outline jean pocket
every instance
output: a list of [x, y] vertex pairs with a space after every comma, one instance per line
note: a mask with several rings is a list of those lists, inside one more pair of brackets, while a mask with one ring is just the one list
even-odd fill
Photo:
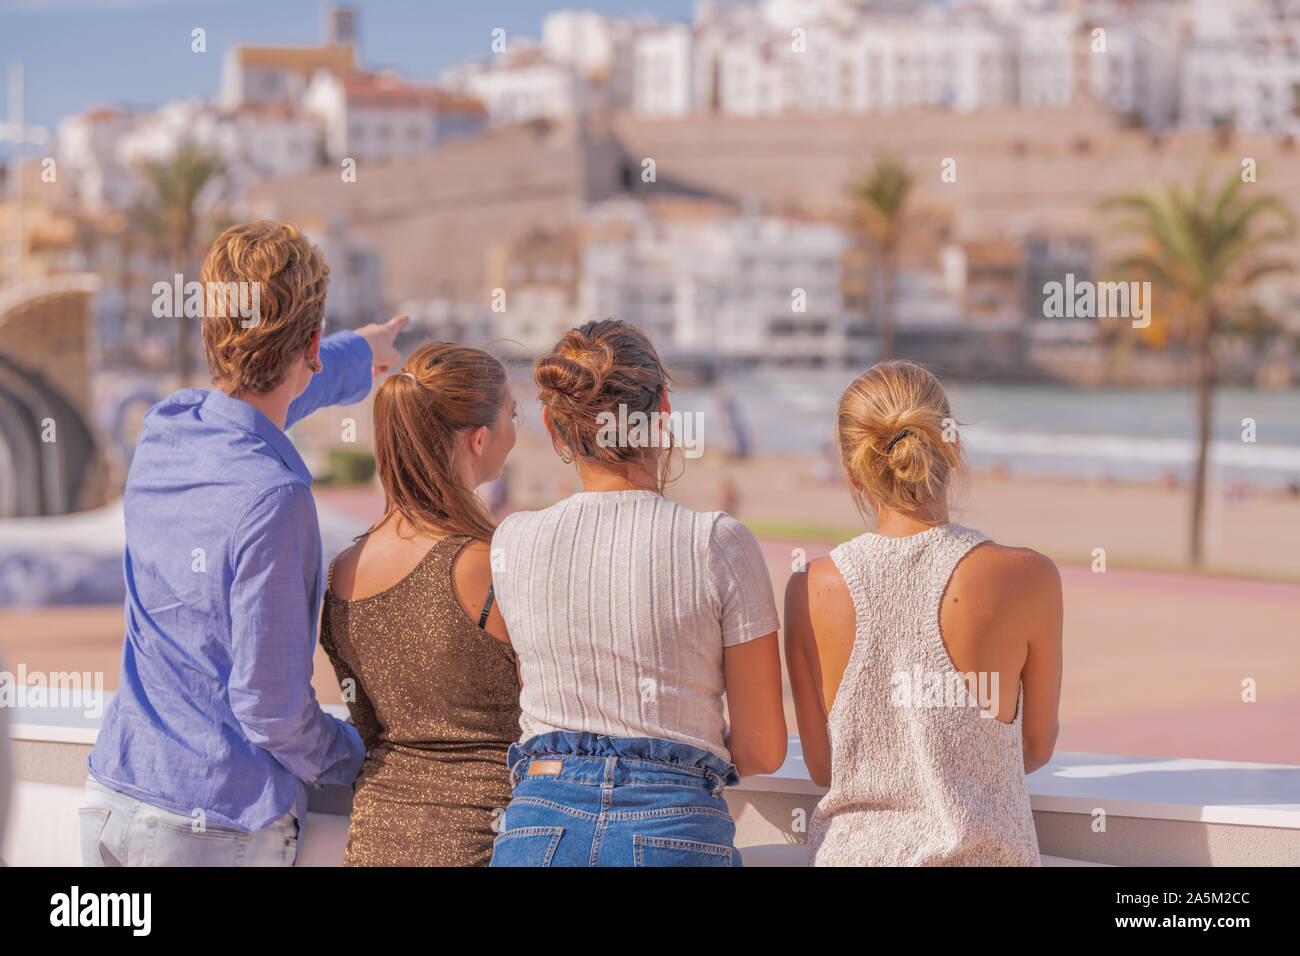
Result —
[[240, 831], [211, 825], [198, 829], [179, 821], [175, 822], [155, 816], [148, 816], [143, 822], [146, 832], [146, 859], [149, 866], [243, 866], [248, 837]]
[[494, 840], [493, 853], [490, 865], [494, 867], [550, 867], [565, 827], [551, 826], [520, 827], [500, 834]]
[[111, 812], [110, 808], [100, 807], [82, 807], [78, 809], [79, 821], [79, 838], [82, 867], [103, 867], [107, 865], [103, 856], [101, 839]]
[[634, 867], [728, 867], [732, 865], [732, 847], [687, 839], [633, 835]]

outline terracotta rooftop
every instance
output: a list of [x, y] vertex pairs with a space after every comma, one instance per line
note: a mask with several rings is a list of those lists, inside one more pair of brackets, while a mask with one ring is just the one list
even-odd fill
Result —
[[414, 85], [386, 76], [371, 74], [354, 74], [343, 79], [344, 93], [350, 103], [356, 105], [402, 107], [414, 107], [425, 106], [441, 112], [459, 112], [471, 114], [486, 115], [486, 107], [476, 99], [451, 93], [435, 87]]
[[122, 111], [113, 107], [102, 107], [88, 111], [84, 115], [84, 119], [89, 122], [98, 122], [121, 118], [127, 115]]
[[354, 51], [352, 46], [300, 47], [238, 46], [235, 54], [241, 66], [268, 69], [288, 69], [308, 77], [317, 70], [324, 69], [342, 73], [350, 73], [354, 68]]

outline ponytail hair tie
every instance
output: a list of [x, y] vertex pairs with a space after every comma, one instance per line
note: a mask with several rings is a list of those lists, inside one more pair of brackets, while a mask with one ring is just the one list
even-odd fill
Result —
[[412, 373], [408, 372], [401, 373], [403, 377], [409, 378], [413, 381], [417, 381], [416, 377]]
[[886, 454], [889, 454], [895, 444], [904, 437], [913, 434], [908, 430], [903, 430], [893, 437], [887, 445], [886, 450]]

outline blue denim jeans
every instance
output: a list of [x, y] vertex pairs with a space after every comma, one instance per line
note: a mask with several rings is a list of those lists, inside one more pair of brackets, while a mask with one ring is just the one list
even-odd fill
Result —
[[82, 865], [92, 867], [144, 866], [293, 866], [298, 853], [299, 827], [293, 813], [287, 813], [266, 829], [250, 832], [208, 822], [196, 828], [196, 819], [142, 802], [134, 797], [114, 791], [88, 776], [86, 784], [86, 803], [79, 810]]
[[734, 846], [735, 825], [723, 796], [724, 787], [740, 782], [735, 767], [712, 753], [689, 745], [657, 738], [618, 738], [574, 732], [549, 732], [511, 746], [507, 757], [514, 792], [495, 842], [491, 866], [742, 866], [741, 854]]

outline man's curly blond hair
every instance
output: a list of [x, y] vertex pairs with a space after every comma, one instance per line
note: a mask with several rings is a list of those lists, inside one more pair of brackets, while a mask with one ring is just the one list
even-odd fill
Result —
[[[229, 227], [216, 241], [202, 264], [200, 279], [205, 290], [220, 289], [216, 294], [226, 300], [224, 307], [205, 308], [202, 323], [202, 337], [212, 382], [230, 395], [246, 391], [264, 393], [283, 383], [292, 364], [299, 359], [310, 345], [314, 332], [322, 327], [329, 271], [318, 248], [311, 244], [296, 226], [266, 219]], [[244, 327], [235, 286], [228, 283], [258, 283], [260, 309], [255, 325]]]

